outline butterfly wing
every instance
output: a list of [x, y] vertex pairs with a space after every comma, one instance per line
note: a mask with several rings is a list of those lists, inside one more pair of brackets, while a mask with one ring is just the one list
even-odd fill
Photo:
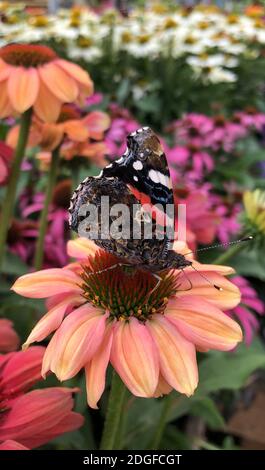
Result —
[[[140, 236], [136, 239], [132, 231], [127, 239], [122, 238], [118, 239], [112, 236], [108, 239], [102, 237], [102, 226], [99, 227], [99, 237], [93, 240], [107, 251], [123, 258], [134, 264], [145, 266], [151, 270], [153, 266], [161, 267], [174, 238], [174, 209], [172, 188], [167, 161], [159, 140], [150, 128], [142, 128], [127, 137], [127, 149], [124, 155], [118, 160], [105, 167], [97, 177], [86, 178], [79, 186], [73, 195], [69, 211], [71, 220], [70, 224], [73, 229], [77, 231], [80, 223], [84, 223], [85, 217], [81, 218], [77, 215], [81, 205], [90, 202], [99, 207], [101, 203], [99, 198], [103, 195], [108, 195], [110, 199], [110, 207], [119, 203], [124, 203], [130, 210], [130, 216], [131, 226], [139, 225], [144, 220], [147, 227], [148, 239], [142, 231], [142, 225], [140, 231]], [[138, 204], [140, 206], [137, 212], [133, 211], [133, 206]], [[109, 222], [113, 223], [111, 217]]]

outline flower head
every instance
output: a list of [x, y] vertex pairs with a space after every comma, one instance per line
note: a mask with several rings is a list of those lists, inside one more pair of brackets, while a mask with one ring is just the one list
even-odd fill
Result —
[[[76, 156], [80, 156], [90, 158], [102, 166], [104, 161], [103, 158], [107, 151], [107, 146], [103, 141], [104, 133], [109, 126], [110, 120], [106, 113], [99, 111], [92, 111], [85, 116], [82, 116], [81, 112], [75, 107], [66, 103], [62, 108], [56, 123], [51, 123], [43, 122], [38, 119], [34, 119], [29, 134], [28, 147], [34, 147], [38, 146], [43, 150], [36, 155], [41, 161], [46, 163], [45, 168], [47, 167], [51, 158], [51, 152], [59, 145], [61, 145], [60, 154], [62, 158], [69, 160]], [[6, 141], [13, 149], [17, 145], [19, 133], [19, 126], [15, 126], [9, 131]]]
[[81, 99], [91, 94], [93, 90], [93, 85], [88, 74], [77, 65], [62, 59], [49, 47], [41, 45], [12, 44], [4, 46], [0, 50], [0, 117], [7, 117], [15, 113], [22, 113], [32, 107], [39, 118], [48, 122], [55, 122], [59, 115], [62, 104], [74, 102]]
[[75, 391], [67, 388], [55, 388], [38, 389], [28, 392], [29, 388], [37, 381], [41, 379], [41, 364], [45, 350], [43, 347], [31, 347], [27, 351], [11, 353], [4, 356], [0, 356], [0, 403], [1, 411], [0, 434], [0, 450], [6, 450], [13, 449], [19, 450], [37, 447], [49, 441], [55, 437], [65, 432], [79, 428], [83, 423], [83, 417], [79, 414], [72, 411], [73, 405], [72, 393]]
[[[175, 271], [162, 274], [162, 281], [154, 293], [153, 289], [157, 281], [150, 273], [116, 265], [119, 260], [101, 250], [88, 240], [81, 238], [68, 243], [68, 254], [80, 260], [61, 269], [50, 269], [23, 276], [14, 283], [13, 290], [22, 295], [34, 298], [48, 298], [48, 311], [31, 332], [26, 342], [25, 347], [35, 341], [41, 341], [51, 333], [55, 332], [47, 348], [43, 361], [42, 372], [44, 376], [51, 369], [61, 381], [75, 376], [83, 366], [86, 372], [88, 404], [95, 409], [105, 387], [105, 375], [109, 360], [130, 391], [136, 396], [151, 397], [167, 393], [173, 388], [189, 396], [193, 393], [197, 385], [198, 377], [196, 358], [196, 349], [203, 350], [213, 349], [230, 350], [243, 338], [238, 324], [222, 312], [234, 307], [239, 303], [240, 295], [238, 288], [223, 276], [232, 272], [231, 268], [219, 266], [202, 265], [194, 261], [194, 266], [208, 278], [209, 284], [199, 273], [187, 267], [186, 273]], [[184, 244], [176, 245], [178, 252], [188, 251]], [[211, 283], [221, 286], [221, 291], [215, 289]]]

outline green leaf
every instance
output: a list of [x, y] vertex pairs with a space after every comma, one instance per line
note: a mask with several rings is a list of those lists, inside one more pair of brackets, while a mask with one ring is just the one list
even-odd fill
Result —
[[10, 252], [7, 252], [4, 259], [3, 266], [3, 271], [6, 275], [7, 274], [19, 276], [24, 274], [28, 272], [28, 267], [21, 259], [21, 258], [14, 254]]
[[233, 266], [235, 270], [239, 273], [244, 276], [251, 276], [259, 279], [265, 282], [265, 268], [263, 256], [261, 256], [258, 250], [249, 251], [241, 252], [239, 256], [235, 257], [233, 260]]
[[216, 405], [212, 399], [208, 397], [203, 397], [199, 399], [192, 403], [190, 410], [190, 414], [194, 416], [201, 417], [206, 424], [212, 429], [220, 429], [224, 428], [225, 424], [224, 420], [218, 409]]
[[177, 430], [175, 426], [169, 424], [166, 428], [160, 444], [158, 448], [165, 450], [174, 450], [178, 449], [185, 450], [189, 450], [190, 448], [190, 443], [191, 445], [189, 438], [183, 433]]
[[202, 362], [200, 366], [200, 381], [196, 396], [220, 390], [236, 390], [244, 386], [249, 376], [257, 369], [265, 367], [265, 357], [264, 348], [262, 351], [260, 344], [257, 342], [252, 344], [250, 348], [243, 344], [239, 346], [235, 352], [230, 353], [216, 352]]

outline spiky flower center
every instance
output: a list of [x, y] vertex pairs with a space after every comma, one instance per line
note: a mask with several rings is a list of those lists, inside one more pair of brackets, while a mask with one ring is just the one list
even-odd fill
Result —
[[162, 279], [157, 287], [158, 281], [151, 273], [138, 270], [134, 267], [124, 265], [120, 266], [121, 260], [100, 250], [96, 254], [94, 258], [90, 257], [87, 264], [83, 265], [83, 271], [81, 275], [83, 282], [82, 287], [84, 297], [91, 303], [97, 307], [110, 311], [110, 318], [121, 320], [126, 320], [133, 316], [139, 320], [144, 322], [153, 315], [158, 313], [163, 314], [169, 299], [176, 293], [178, 284], [177, 275], [170, 273], [162, 273], [161, 277]]
[[53, 50], [46, 46], [39, 45], [13, 44], [5, 46], [0, 49], [0, 57], [7, 63], [13, 66], [21, 66], [27, 68], [33, 67], [35, 68], [42, 65], [46, 64], [52, 61], [57, 58], [56, 54]]

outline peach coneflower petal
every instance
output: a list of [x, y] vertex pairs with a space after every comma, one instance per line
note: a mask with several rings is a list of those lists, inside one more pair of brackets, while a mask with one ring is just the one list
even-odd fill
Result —
[[92, 138], [96, 140], [98, 140], [102, 139], [104, 135], [104, 131], [106, 131], [110, 125], [110, 117], [105, 113], [101, 111], [92, 111], [92, 112], [87, 115], [87, 116], [83, 118], [83, 123], [85, 124], [89, 131], [90, 138]]
[[90, 78], [87, 72], [80, 67], [78, 65], [68, 61], [62, 59], [58, 59], [60, 60], [57, 60], [57, 65], [62, 68], [65, 72], [71, 76], [84, 87], [87, 89], [87, 92], [90, 96], [93, 92], [93, 83]]
[[66, 72], [55, 63], [50, 63], [45, 65], [39, 69], [39, 72], [41, 79], [46, 85], [49, 89], [57, 98], [63, 102], [72, 102], [76, 100], [78, 95], [78, 88], [76, 83], [74, 79], [69, 76]]
[[[222, 309], [230, 309], [235, 307], [240, 302], [240, 292], [237, 286], [221, 275], [215, 272], [209, 271], [203, 271], [202, 273], [208, 280], [202, 278], [199, 273], [193, 272], [189, 272], [186, 276], [181, 273], [179, 277], [180, 285], [177, 293], [178, 297], [183, 296], [188, 296], [193, 295], [202, 297]], [[216, 289], [214, 285], [218, 286], [221, 290]], [[190, 290], [190, 282], [192, 286]]]
[[59, 327], [62, 321], [67, 310], [74, 307], [79, 305], [85, 302], [85, 299], [80, 296], [75, 295], [71, 294], [71, 295], [64, 297], [64, 300], [56, 305], [43, 316], [36, 325], [31, 332], [23, 346], [23, 349], [27, 348], [31, 343], [36, 342], [40, 342]]
[[169, 394], [172, 390], [172, 386], [168, 384], [162, 375], [160, 374], [158, 383], [157, 388], [154, 395], [155, 398], [161, 397], [161, 396]]
[[8, 84], [7, 80], [0, 82], [0, 118], [2, 118], [7, 117], [11, 115], [13, 111], [13, 109], [11, 105], [8, 93], [7, 82]]
[[208, 302], [196, 296], [189, 296], [179, 299], [175, 299], [169, 302], [166, 311], [166, 316], [177, 328], [184, 337], [200, 348], [200, 350], [205, 349], [229, 350], [235, 347], [238, 342], [242, 340], [242, 332], [240, 326], [233, 320], [216, 307]]
[[94, 242], [83, 237], [78, 238], [73, 240], [69, 240], [67, 243], [67, 252], [70, 257], [73, 257], [79, 259], [85, 259], [89, 256], [93, 256], [99, 249], [95, 243]]
[[8, 82], [8, 91], [11, 104], [15, 110], [21, 113], [25, 112], [28, 109], [35, 103], [38, 94], [39, 88], [39, 79], [37, 70], [33, 68], [26, 69], [22, 67], [20, 67], [13, 70], [10, 75]]
[[198, 384], [198, 373], [196, 359], [196, 353], [194, 345], [188, 341], [178, 332], [176, 327], [167, 319], [160, 315], [155, 315], [153, 320], [149, 320], [146, 324], [150, 331], [159, 351], [160, 365], [162, 374], [168, 384], [181, 393], [183, 393], [189, 396], [193, 394]]
[[43, 373], [46, 374], [47, 368], [53, 371], [60, 380], [66, 380], [76, 375], [83, 366], [88, 363], [93, 356], [100, 345], [104, 335], [106, 316], [102, 314], [102, 311], [93, 307], [88, 304], [86, 304], [78, 308], [68, 315], [54, 335], [47, 348], [43, 363]]
[[88, 139], [89, 135], [88, 131], [82, 122], [77, 120], [70, 120], [65, 122], [63, 126], [65, 134], [67, 134], [68, 138], [71, 140], [78, 142], [83, 142]]
[[12, 67], [11, 67], [7, 64], [0, 58], [0, 81], [6, 80], [9, 76], [12, 69]]
[[88, 405], [92, 408], [96, 409], [98, 408], [97, 404], [105, 388], [105, 378], [106, 372], [110, 357], [110, 353], [112, 344], [113, 334], [111, 328], [107, 326], [105, 333], [105, 335], [100, 346], [95, 354], [91, 360], [85, 368], [86, 378], [86, 383], [87, 397]]
[[41, 79], [40, 81], [39, 92], [38, 96], [34, 105], [34, 110], [37, 116], [42, 120], [46, 122], [56, 122], [59, 116], [62, 104], [60, 99], [55, 96], [49, 89]]
[[50, 297], [57, 294], [74, 292], [77, 293], [81, 293], [81, 289], [78, 285], [80, 282], [80, 278], [73, 272], [69, 270], [57, 268], [51, 268], [28, 274], [21, 276], [13, 285], [11, 289], [17, 293], [26, 297], [35, 298], [41, 298]]
[[42, 134], [41, 145], [43, 150], [46, 151], [51, 151], [53, 150], [59, 145], [63, 138], [64, 132], [63, 127], [54, 123], [44, 123], [41, 129]]
[[146, 327], [135, 318], [131, 318], [129, 322], [118, 322], [114, 328], [114, 334], [111, 355], [111, 362], [124, 382], [132, 393], [137, 396], [146, 397], [153, 397], [157, 386], [159, 374], [159, 369], [158, 356], [154, 341]]

